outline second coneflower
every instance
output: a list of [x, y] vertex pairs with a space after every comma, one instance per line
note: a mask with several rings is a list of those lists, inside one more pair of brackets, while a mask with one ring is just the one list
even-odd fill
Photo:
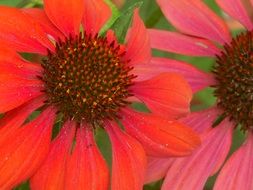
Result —
[[[111, 16], [110, 8], [101, 0], [79, 0], [75, 1], [61, 0], [44, 0], [45, 9], [18, 9], [7, 7], [0, 7], [0, 81], [0, 113], [4, 114], [0, 121], [0, 189], [10, 189], [29, 178], [31, 189], [80, 189], [91, 190], [99, 189], [104, 190], [109, 188], [109, 173], [107, 165], [95, 143], [94, 132], [98, 127], [104, 129], [109, 136], [112, 146], [112, 158], [111, 189], [116, 190], [138, 190], [142, 188], [146, 164], [145, 150], [151, 156], [181, 156], [190, 154], [195, 147], [199, 145], [199, 139], [193, 131], [173, 119], [188, 113], [191, 96], [191, 89], [181, 76], [159, 70], [158, 74], [146, 80], [138, 74], [142, 69], [149, 68], [150, 54], [149, 39], [145, 28], [136, 10], [133, 17], [132, 26], [128, 33], [125, 45], [118, 43], [113, 31], [109, 30], [103, 35], [99, 35], [100, 29]], [[21, 57], [19, 52], [37, 53], [43, 57], [38, 63], [33, 63]], [[131, 106], [134, 101], [143, 102], [150, 109], [151, 113], [143, 113], [135, 111]], [[51, 141], [52, 130], [61, 127], [59, 134]], [[33, 119], [27, 119], [35, 109], [38, 116]]]
[[232, 17], [236, 19], [245, 26], [246, 30], [234, 37], [231, 36], [225, 22], [219, 17], [201, 1], [175, 0], [157, 0], [164, 14], [167, 18], [181, 33], [164, 31], [154, 29], [150, 30], [151, 40], [151, 47], [187, 55], [202, 56], [209, 56], [215, 58], [215, 62], [211, 75], [198, 71], [200, 74], [194, 75], [192, 74], [197, 69], [185, 63], [174, 61], [177, 65], [172, 65], [170, 61], [161, 58], [157, 58], [152, 61], [157, 65], [163, 65], [165, 68], [169, 63], [171, 67], [168, 71], [174, 68], [186, 77], [191, 85], [193, 90], [197, 91], [205, 87], [209, 86], [214, 88], [214, 94], [217, 99], [217, 106], [206, 111], [194, 113], [182, 121], [192, 126], [194, 130], [202, 133], [203, 145], [198, 149], [189, 157], [180, 159], [151, 159], [147, 179], [148, 182], [166, 176], [163, 185], [162, 189], [179, 190], [186, 190], [191, 189], [198, 190], [202, 190], [208, 177], [214, 175], [221, 167], [228, 154], [232, 140], [232, 134], [233, 130], [239, 127], [246, 135], [245, 143], [230, 157], [221, 170], [214, 187], [214, 190], [230, 190], [234, 189], [253, 190], [253, 185], [252, 181], [253, 177], [253, 137], [252, 133], [253, 125], [253, 69], [252, 65], [253, 57], [253, 22], [247, 10], [252, 8], [253, 1], [221, 0], [216, 1], [220, 7]]

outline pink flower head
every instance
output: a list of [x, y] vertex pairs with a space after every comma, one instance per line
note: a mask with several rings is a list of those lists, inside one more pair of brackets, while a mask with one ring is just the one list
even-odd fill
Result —
[[[236, 189], [251, 190], [253, 189], [253, 122], [253, 69], [252, 65], [253, 61], [253, 21], [247, 10], [252, 9], [253, 1], [227, 0], [216, 0], [217, 4], [229, 15], [240, 22], [245, 27], [245, 31], [238, 34], [234, 37], [232, 37], [225, 22], [210, 9], [203, 1], [195, 0], [156, 0], [168, 21], [179, 31], [177, 32], [165, 31], [161, 30], [151, 29], [149, 31], [151, 38], [151, 47], [158, 49], [191, 56], [208, 56], [214, 59], [215, 63], [211, 74], [205, 73], [184, 62], [174, 61], [161, 58], [152, 58], [151, 63], [154, 65], [161, 65], [169, 71], [174, 70], [184, 75], [190, 84], [194, 92], [196, 92], [208, 86], [215, 88], [214, 94], [217, 99], [217, 106], [205, 111], [193, 113], [181, 120], [191, 126], [197, 132], [201, 134], [203, 143], [193, 154], [186, 158], [172, 159], [164, 159], [150, 158], [146, 182], [150, 182], [165, 177], [162, 189], [179, 190], [202, 190], [208, 177], [216, 173], [221, 167], [228, 154], [232, 140], [232, 132], [239, 125], [241, 130], [245, 132], [247, 137], [243, 145], [235, 152], [231, 156], [222, 168], [214, 187], [214, 190], [232, 190]], [[218, 117], [220, 122], [215, 122]]]
[[[19, 9], [0, 6], [0, 90], [0, 111], [3, 115], [0, 120], [0, 189], [10, 189], [29, 178], [31, 188], [36, 190], [45, 189], [67, 189], [104, 190], [109, 188], [109, 170], [106, 163], [95, 142], [94, 133], [98, 128], [104, 129], [110, 138], [112, 150], [111, 190], [138, 190], [142, 188], [146, 166], [146, 153], [153, 156], [182, 156], [190, 154], [200, 143], [200, 139], [193, 130], [178, 122], [172, 120], [188, 113], [192, 94], [191, 89], [183, 78], [177, 74], [165, 71], [143, 80], [139, 75], [138, 66], [148, 70], [151, 57], [149, 37], [143, 23], [138, 15], [138, 9], [134, 11], [132, 26], [127, 35], [126, 44], [119, 44], [112, 30], [108, 30], [103, 36], [98, 32], [111, 16], [111, 10], [103, 0], [44, 0], [44, 9]], [[133, 109], [131, 105], [135, 101], [144, 103], [149, 108], [150, 113], [139, 112]], [[21, 56], [20, 52], [33, 53], [42, 57], [35, 62], [29, 61]], [[59, 132], [51, 141], [52, 129]], [[35, 110], [38, 116], [33, 119], [29, 117]], [[123, 123], [124, 129], [119, 127]]]

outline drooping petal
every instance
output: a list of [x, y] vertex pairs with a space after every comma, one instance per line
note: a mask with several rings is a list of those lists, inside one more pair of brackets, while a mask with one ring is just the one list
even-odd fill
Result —
[[23, 126], [14, 132], [15, 134], [15, 138], [10, 138], [7, 142], [6, 140], [4, 146], [0, 145], [0, 189], [10, 189], [22, 182], [31, 176], [38, 168], [46, 157], [48, 152], [50, 143], [52, 128], [55, 116], [55, 110], [51, 108], [48, 108], [37, 118], [31, 122]]
[[215, 183], [214, 190], [219, 190], [223, 189], [230, 190], [240, 189], [247, 190], [252, 190], [253, 188], [253, 182], [252, 184], [253, 178], [253, 137], [250, 130], [246, 143], [243, 145], [235, 152], [233, 154], [226, 163], [219, 174], [217, 179]]
[[84, 29], [86, 33], [96, 35], [94, 34], [99, 33], [99, 31], [102, 27], [109, 19], [111, 16], [111, 10], [109, 6], [102, 0], [84, 0], [84, 12], [82, 22]]
[[44, 10], [39, 8], [26, 8], [28, 9], [23, 9], [23, 11], [31, 16], [40, 24], [44, 31], [46, 33], [50, 35], [55, 39], [53, 40], [64, 39], [64, 35], [63, 34], [49, 19], [46, 14]]
[[120, 130], [118, 126], [113, 122], [108, 122], [105, 127], [106, 130], [109, 135], [112, 145], [113, 158], [112, 159], [112, 173], [111, 190], [138, 190], [142, 189], [146, 167], [146, 158], [145, 153], [142, 147], [139, 142], [134, 139], [130, 136]]
[[57, 28], [68, 37], [70, 35], [74, 36], [79, 33], [80, 28], [81, 24], [81, 20], [83, 15], [84, 9], [84, 1], [82, 0], [77, 0], [73, 1], [67, 0], [44, 0], [45, 11], [48, 17], [51, 21], [53, 23], [57, 26]]
[[193, 132], [193, 130], [180, 123], [175, 121], [171, 121], [152, 114], [142, 113], [138, 112], [128, 109], [124, 109], [123, 114], [121, 114], [122, 119], [121, 120], [124, 126], [127, 133], [136, 138], [143, 146], [148, 155], [153, 156], [165, 157], [168, 156], [182, 156], [190, 154], [194, 149], [200, 145], [200, 139], [197, 134]]
[[179, 190], [187, 190], [191, 189], [198, 190], [202, 190], [208, 177], [212, 175], [221, 165], [224, 161], [229, 151], [232, 139], [233, 124], [226, 120], [219, 125], [207, 132], [202, 136], [202, 144], [200, 148], [196, 150], [193, 154], [188, 157], [175, 159], [175, 161], [168, 171], [163, 184], [162, 190]]
[[0, 120], [0, 146], [5, 146], [6, 143], [3, 143], [7, 140], [8, 142], [8, 139], [15, 138], [15, 130], [17, 130], [25, 121], [32, 112], [43, 105], [46, 97], [42, 96], [31, 100], [24, 104], [4, 114], [4, 115]]
[[158, 180], [163, 178], [166, 174], [169, 168], [170, 168], [174, 161], [174, 158], [169, 158], [149, 157], [148, 160], [148, 165], [146, 174], [145, 179], [145, 183], [149, 183], [154, 182]]
[[249, 30], [252, 30], [253, 28], [253, 23], [250, 18], [246, 10], [242, 1], [243, 0], [216, 0], [217, 4], [226, 12], [232, 17], [239, 21], [242, 24]]
[[210, 9], [205, 5], [203, 1], [197, 0], [169, 0], [171, 1], [163, 0], [157, 0], [158, 3], [164, 14], [171, 23], [177, 28], [184, 33], [191, 35], [208, 39], [214, 41], [216, 41], [222, 44], [230, 42], [230, 36], [229, 31], [225, 23]]
[[187, 36], [179, 33], [155, 29], [149, 29], [149, 33], [151, 42], [151, 47], [154, 48], [167, 51], [186, 55], [195, 56], [209, 56], [213, 57], [217, 54], [219, 54], [220, 50], [211, 42], [208, 40], [203, 39], [190, 36]]
[[10, 47], [22, 52], [32, 52], [36, 53], [47, 54], [47, 49], [54, 51], [54, 47], [52, 43], [48, 39], [46, 35], [43, 30], [38, 23], [34, 20], [29, 15], [18, 9], [7, 7], [0, 6], [0, 25], [1, 31], [0, 36], [0, 40], [5, 41]]
[[134, 11], [132, 27], [129, 30], [127, 35], [126, 44], [127, 42], [126, 50], [126, 54], [125, 56], [127, 60], [130, 60], [130, 65], [135, 65], [141, 63], [148, 63], [151, 57], [151, 52], [150, 41], [147, 29], [146, 29], [144, 24], [139, 15], [138, 10], [139, 9], [135, 9]]
[[75, 130], [75, 126], [73, 121], [67, 121], [64, 125], [56, 139], [51, 143], [49, 152], [46, 159], [30, 180], [30, 186], [32, 190], [51, 190], [49, 189], [56, 190], [60, 190], [64, 189], [65, 185], [66, 162], [71, 150], [72, 142], [74, 135]]
[[[219, 110], [215, 108], [209, 108], [211, 109], [204, 110], [197, 112], [193, 112], [187, 116], [179, 120], [180, 121], [184, 123], [195, 131], [199, 133], [203, 133], [205, 131], [210, 130], [213, 122], [215, 121], [219, 114]], [[171, 166], [173, 165], [174, 161], [179, 160], [175, 158], [167, 158], [151, 157], [153, 158], [149, 159], [146, 175], [145, 183], [148, 183], [153, 182], [159, 180], [164, 177]], [[182, 164], [184, 163], [183, 161]]]
[[162, 73], [167, 72], [173, 72], [181, 74], [187, 81], [190, 85], [194, 93], [204, 88], [212, 85], [215, 84], [215, 80], [213, 76], [211, 74], [207, 73], [204, 72], [191, 65], [191, 64], [180, 61], [170, 59], [153, 57], [150, 62], [149, 64], [140, 64], [135, 66], [132, 72], [136, 75], [138, 76], [136, 80], [146, 80]]
[[192, 93], [191, 88], [181, 75], [174, 73], [163, 73], [159, 75], [152, 78], [148, 80], [136, 82], [131, 88], [134, 95], [145, 103], [152, 112], [159, 114], [167, 118], [173, 118], [185, 115], [189, 112], [189, 105], [192, 97]]
[[76, 143], [72, 154], [68, 160], [67, 170], [65, 180], [65, 190], [72, 190], [73, 188], [76, 190], [103, 190], [108, 189], [109, 183], [109, 172], [106, 163], [98, 149], [95, 142], [92, 131], [91, 127], [86, 125], [87, 124], [82, 124], [77, 130]]

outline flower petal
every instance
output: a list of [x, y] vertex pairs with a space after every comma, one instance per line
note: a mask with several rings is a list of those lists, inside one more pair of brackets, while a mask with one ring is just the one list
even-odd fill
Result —
[[49, 19], [46, 14], [44, 10], [39, 8], [26, 8], [28, 9], [23, 9], [24, 12], [28, 14], [40, 24], [45, 33], [46, 33], [54, 37], [54, 40], [63, 39], [64, 39], [64, 35], [63, 34]]
[[193, 130], [178, 122], [174, 121], [170, 121], [166, 119], [151, 114], [136, 112], [132, 110], [128, 109], [124, 109], [122, 116], [121, 114], [123, 124], [127, 133], [136, 138], [143, 146], [148, 155], [153, 156], [165, 157], [166, 156], [182, 156], [190, 154], [196, 147], [200, 145], [200, 139], [197, 134], [194, 133]]
[[23, 126], [14, 132], [15, 134], [15, 138], [11, 138], [6, 141], [4, 146], [0, 145], [0, 189], [10, 189], [22, 182], [31, 176], [38, 168], [47, 155], [49, 148], [51, 136], [52, 128], [55, 116], [55, 112], [52, 108], [48, 108], [37, 118], [31, 122]]
[[180, 61], [164, 58], [159, 58], [153, 57], [150, 62], [149, 64], [140, 64], [135, 66], [132, 72], [136, 75], [138, 76], [136, 80], [146, 80], [164, 72], [173, 72], [181, 74], [187, 81], [190, 85], [194, 93], [204, 88], [212, 85], [215, 84], [215, 80], [211, 74], [207, 73], [204, 72], [191, 65], [191, 64]]
[[0, 40], [6, 41], [10, 47], [22, 52], [32, 52], [36, 53], [47, 54], [47, 49], [54, 51], [54, 47], [52, 43], [48, 39], [46, 35], [40, 25], [27, 14], [18, 9], [8, 7], [0, 6], [0, 25], [1, 31], [0, 36]]
[[104, 24], [108, 21], [111, 16], [111, 10], [109, 6], [102, 0], [84, 0], [84, 13], [82, 23], [84, 27], [85, 32], [89, 34], [93, 34], [93, 35], [97, 34]]
[[252, 190], [253, 188], [253, 182], [252, 184], [253, 176], [253, 136], [250, 130], [246, 143], [243, 145], [235, 152], [233, 154], [226, 163], [219, 174], [214, 187], [214, 190], [218, 190], [222, 189], [231, 190], [235, 189]]
[[74, 135], [75, 130], [75, 126], [73, 121], [67, 121], [64, 125], [56, 139], [54, 140], [50, 146], [50, 150], [45, 160], [38, 170], [37, 170], [35, 174], [30, 180], [30, 185], [31, 189], [36, 190], [43, 190], [47, 189], [60, 190], [64, 189], [65, 178], [66, 166], [66, 161], [70, 152]]
[[242, 24], [249, 30], [252, 30], [253, 28], [253, 24], [245, 8], [242, 0], [216, 0], [217, 4], [226, 12], [232, 17], [239, 21]]
[[208, 40], [203, 39], [190, 36], [183, 35], [179, 33], [161, 30], [153, 29], [149, 29], [149, 31], [151, 42], [151, 47], [154, 48], [167, 51], [186, 55], [195, 56], [209, 56], [213, 57], [217, 54], [219, 54], [220, 50], [211, 42]]
[[177, 28], [184, 33], [195, 36], [200, 37], [206, 38], [210, 40], [216, 41], [222, 44], [230, 42], [231, 37], [230, 36], [229, 31], [225, 23], [210, 9], [200, 0], [169, 0], [171, 1], [163, 0], [157, 0], [158, 4], [169, 21]]
[[142, 189], [146, 167], [146, 158], [145, 153], [142, 147], [139, 142], [120, 130], [118, 126], [113, 122], [110, 123], [108, 122], [105, 127], [106, 130], [109, 135], [112, 145], [113, 158], [112, 167], [112, 180], [111, 184], [112, 190], [138, 190]]
[[145, 81], [140, 81], [135, 83], [131, 88], [135, 96], [141, 100], [150, 108], [152, 112], [156, 113], [168, 118], [173, 118], [185, 115], [189, 112], [189, 107], [192, 96], [192, 92], [190, 87], [183, 77], [175, 73], [164, 73]]
[[84, 1], [82, 0], [77, 0], [73, 1], [67, 0], [44, 0], [45, 11], [49, 19], [54, 23], [57, 28], [59, 28], [61, 32], [65, 34], [66, 38], [70, 35], [74, 36], [75, 35], [79, 34], [79, 32], [81, 24], [81, 20], [83, 15], [84, 7]]
[[232, 140], [232, 134], [233, 128], [230, 122], [226, 120], [219, 125], [209, 131], [202, 136], [202, 146], [198, 149], [191, 155], [188, 157], [177, 159], [169, 169], [164, 181], [162, 188], [162, 190], [168, 190], [166, 189], [175, 190], [187, 190], [191, 189], [198, 190], [202, 190], [208, 177], [212, 175], [214, 171], [217, 171], [218, 167], [223, 163], [229, 151]]
[[14, 50], [10, 48], [5, 46], [1, 46], [0, 49], [0, 68], [1, 72], [0, 75], [16, 75], [23, 78], [32, 79], [38, 79], [38, 75], [42, 75], [43, 70], [41, 66], [38, 64], [31, 63], [25, 60]]
[[148, 165], [145, 179], [145, 183], [149, 183], [154, 182], [164, 177], [166, 174], [168, 170], [171, 166], [173, 164], [174, 160], [173, 158], [165, 158], [153, 157], [149, 157], [148, 160]]
[[105, 161], [102, 156], [97, 147], [92, 133], [92, 129], [88, 126], [83, 124], [77, 130], [76, 144], [72, 154], [68, 160], [67, 170], [65, 180], [65, 189], [85, 190], [103, 190], [108, 189], [109, 183], [109, 172]]
[[179, 121], [185, 124], [190, 127], [195, 131], [200, 134], [206, 131], [211, 129], [214, 122], [218, 117], [221, 113], [216, 107], [214, 107], [206, 110], [202, 110], [197, 112], [193, 112], [188, 115], [185, 117], [179, 119]]
[[127, 60], [131, 60], [129, 64], [133, 65], [141, 63], [148, 63], [151, 58], [151, 52], [150, 41], [147, 29], [146, 30], [145, 26], [138, 13], [138, 9], [135, 9], [134, 12], [132, 27], [129, 30], [127, 35], [126, 44], [127, 42], [126, 50], [126, 54], [125, 56]]
[[24, 60], [13, 50], [8, 47], [2, 46], [0, 48], [0, 71], [1, 69], [0, 78], [0, 92], [1, 90], [0, 97], [0, 113], [8, 111], [24, 103], [29, 100], [42, 94], [41, 90], [43, 89], [43, 82], [38, 79], [38, 77], [42, 72], [42, 68], [38, 64], [34, 64]]
[[4, 114], [4, 115], [0, 120], [0, 146], [4, 146], [6, 143], [3, 142], [5, 141], [15, 137], [16, 134], [13, 132], [15, 131], [21, 126], [32, 112], [43, 105], [46, 97], [42, 96], [31, 100], [20, 106]]

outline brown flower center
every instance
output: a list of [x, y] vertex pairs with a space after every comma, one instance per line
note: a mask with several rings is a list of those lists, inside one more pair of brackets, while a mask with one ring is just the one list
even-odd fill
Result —
[[56, 105], [58, 109], [66, 118], [73, 118], [79, 122], [82, 120], [94, 124], [106, 118], [115, 118], [119, 109], [128, 103], [127, 99], [131, 94], [128, 88], [133, 84], [132, 79], [136, 77], [128, 72], [133, 68], [128, 66], [128, 62], [122, 59], [123, 54], [120, 50], [120, 47], [115, 45], [115, 42], [109, 43], [106, 37], [101, 37], [81, 34], [75, 37], [70, 37], [64, 41], [59, 41], [56, 45], [55, 53], [49, 52], [47, 58], [43, 61], [42, 66], [44, 69], [44, 74], [42, 78], [45, 84], [45, 91], [48, 96], [48, 104]]
[[241, 124], [243, 130], [245, 130], [253, 127], [253, 35], [252, 31], [247, 31], [249, 32], [239, 34], [236, 38], [234, 38], [230, 44], [225, 44], [224, 49], [218, 57], [215, 65], [213, 69], [217, 82], [215, 93], [217, 100], [218, 107], [222, 108], [224, 111], [224, 116], [228, 117], [232, 120], [237, 124]]

